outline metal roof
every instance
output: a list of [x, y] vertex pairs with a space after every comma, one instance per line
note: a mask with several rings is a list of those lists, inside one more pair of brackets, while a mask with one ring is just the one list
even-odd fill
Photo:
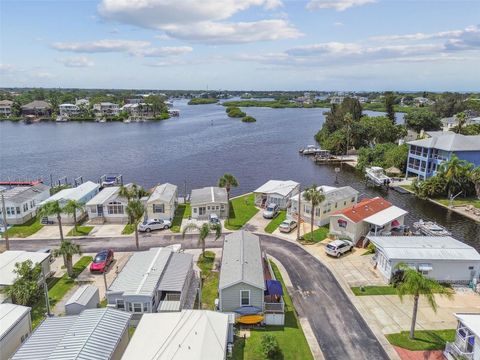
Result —
[[253, 286], [263, 289], [265, 288], [264, 276], [260, 243], [259, 237], [247, 231], [241, 230], [225, 236], [223, 250], [219, 283], [219, 289], [223, 289], [240, 282], [244, 282]]
[[408, 213], [408, 212], [396, 206], [391, 206], [379, 212], [364, 219], [364, 221], [374, 225], [381, 226], [391, 222], [396, 219]]
[[100, 187], [100, 185], [91, 181], [87, 181], [74, 188], [64, 189], [53, 195], [41, 203], [43, 204], [52, 201], [61, 200], [65, 201], [72, 200], [79, 200], [86, 195], [93, 191], [94, 191]]
[[10, 331], [25, 315], [30, 313], [31, 309], [30, 307], [22, 306], [9, 303], [0, 304], [0, 340], [2, 340]]
[[158, 286], [161, 277], [172, 253], [172, 248], [151, 248], [149, 251], [135, 252], [130, 258], [109, 288], [109, 292], [121, 292], [125, 295], [140, 295], [153, 296], [154, 292]]
[[0, 254], [0, 285], [12, 285], [17, 277], [18, 276], [14, 273], [15, 265], [16, 263], [20, 263], [29, 260], [31, 260], [33, 264], [41, 263], [51, 256], [49, 253], [34, 252], [20, 251], [6, 251]]
[[49, 191], [50, 187], [42, 183], [31, 186], [18, 186], [8, 189], [3, 193], [5, 200], [14, 203], [20, 204], [30, 200], [36, 197], [40, 193]]
[[65, 305], [76, 304], [85, 305], [83, 306], [87, 305], [94, 295], [98, 290], [99, 289], [95, 286], [91, 285], [83, 285], [78, 288], [75, 292], [67, 301]]
[[111, 358], [117, 346], [128, 326], [131, 317], [130, 313], [108, 308], [101, 309], [88, 309], [78, 315], [47, 318], [17, 351], [12, 358], [13, 360], [106, 360]]
[[227, 192], [225, 188], [215, 187], [206, 187], [198, 189], [193, 189], [191, 193], [191, 206], [195, 205], [211, 203], [227, 203]]
[[278, 194], [283, 196], [287, 196], [300, 184], [296, 182], [291, 180], [284, 181], [278, 180], [270, 180], [258, 188], [253, 193], [257, 193]]
[[122, 358], [124, 360], [136, 360], [140, 358], [154, 360], [225, 360], [228, 330], [228, 315], [222, 313], [206, 310], [184, 310], [179, 312], [143, 314], [134, 334]]
[[169, 183], [163, 183], [165, 184], [157, 185], [155, 188], [152, 194], [151, 195], [148, 199], [148, 203], [155, 202], [155, 201], [170, 202], [175, 195], [177, 191], [177, 186]]
[[107, 187], [98, 192], [95, 196], [86, 203], [87, 206], [96, 205], [102, 205], [107, 201], [113, 196], [114, 196], [119, 192], [120, 188], [121, 187], [115, 186], [111, 186], [113, 187]]
[[[341, 200], [348, 199], [352, 197], [356, 196], [360, 193], [353, 188], [349, 186], [341, 187], [340, 188], [322, 185], [317, 187], [317, 190], [322, 190], [325, 196], [325, 201], [328, 203], [332, 203], [337, 202]], [[298, 194], [289, 198], [293, 201], [298, 200]], [[301, 201], [305, 201], [303, 197], [304, 191], [301, 194]]]
[[480, 261], [480, 254], [472, 247], [449, 236], [444, 237], [434, 236], [368, 236], [368, 239], [390, 259], [409, 260], [449, 260], [447, 261], [463, 260]]
[[447, 151], [480, 151], [480, 135], [464, 135], [451, 132], [445, 132], [441, 135], [431, 132], [428, 134], [433, 136], [432, 137], [420, 140], [411, 141], [407, 143], [411, 145], [442, 150]]
[[463, 325], [465, 326], [478, 337], [479, 335], [480, 337], [480, 313], [454, 313], [455, 317], [462, 322]]
[[163, 274], [158, 288], [162, 291], [182, 291], [184, 285], [190, 272], [190, 270], [193, 266], [193, 255], [184, 253], [173, 253], [171, 256], [169, 261]]

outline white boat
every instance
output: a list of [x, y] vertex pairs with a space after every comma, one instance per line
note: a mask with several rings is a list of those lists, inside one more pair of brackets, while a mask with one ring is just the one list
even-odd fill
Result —
[[68, 120], [68, 118], [64, 116], [60, 116], [60, 115], [56, 117], [56, 122], [67, 122]]
[[300, 149], [300, 153], [304, 155], [313, 155], [322, 152], [321, 148], [317, 146], [313, 145], [308, 145], [308, 146], [302, 149]]
[[365, 170], [365, 177], [376, 185], [381, 186], [386, 186], [390, 184], [391, 182], [391, 178], [386, 175], [384, 169], [380, 167], [376, 166], [371, 166], [373, 167], [367, 167]]
[[452, 232], [450, 232], [443, 227], [434, 222], [430, 221], [424, 222], [423, 220], [419, 220], [419, 221], [414, 223], [413, 226], [415, 228], [422, 234], [428, 236], [450, 236]]
[[122, 121], [125, 123], [129, 123], [132, 121], [130, 120], [132, 119], [128, 118]]

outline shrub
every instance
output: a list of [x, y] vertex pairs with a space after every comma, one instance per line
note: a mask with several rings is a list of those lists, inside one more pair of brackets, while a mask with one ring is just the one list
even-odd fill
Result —
[[252, 122], [256, 122], [256, 119], [254, 117], [250, 116], [246, 116], [242, 118], [242, 122], [250, 123]]
[[280, 358], [281, 352], [277, 339], [271, 334], [264, 334], [261, 339], [262, 351], [264, 355], [267, 359], [276, 359]]
[[229, 117], [238, 118], [242, 118], [246, 116], [246, 113], [241, 111], [242, 110], [238, 107], [227, 107], [226, 112]]

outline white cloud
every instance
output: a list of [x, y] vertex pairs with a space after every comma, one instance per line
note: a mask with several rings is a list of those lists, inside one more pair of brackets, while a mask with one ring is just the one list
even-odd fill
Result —
[[9, 64], [0, 63], [0, 73], [11, 73], [15, 71], [16, 69], [15, 65]]
[[329, 9], [333, 9], [337, 11], [343, 11], [351, 7], [360, 6], [376, 2], [376, 0], [310, 0], [307, 6], [307, 10]]
[[332, 25], [337, 26], [341, 26], [345, 25], [341, 22], [334, 22], [334, 24]]
[[133, 55], [148, 57], [159, 57], [176, 56], [185, 54], [193, 51], [192, 47], [186, 46], [179, 46], [177, 47], [161, 47], [153, 48], [139, 49], [132, 52]]
[[247, 22], [232, 22], [227, 20], [235, 14], [253, 7], [262, 7], [267, 11], [280, 8], [284, 4], [279, 0], [184, 0], [180, 1], [166, 0], [103, 0], [98, 7], [99, 14], [106, 19], [146, 28], [161, 30], [169, 36], [185, 40], [199, 41], [211, 43], [241, 43], [259, 41], [296, 38], [302, 34], [288, 22], [282, 19], [262, 20]]
[[94, 65], [94, 62], [84, 56], [80, 56], [78, 57], [62, 58], [58, 60], [60, 62], [66, 66], [69, 67], [90, 67]]
[[89, 42], [58, 42], [51, 44], [52, 48], [61, 51], [66, 51], [84, 53], [113, 52], [130, 52], [136, 49], [140, 48], [144, 48], [150, 45], [150, 42], [145, 41], [125, 40], [107, 39]]

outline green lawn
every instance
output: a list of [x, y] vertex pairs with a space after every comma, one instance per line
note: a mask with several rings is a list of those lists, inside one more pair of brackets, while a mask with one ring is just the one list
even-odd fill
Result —
[[127, 224], [122, 231], [122, 235], [129, 235], [133, 233], [134, 233], [135, 229], [134, 225], [130, 224]]
[[286, 211], [282, 211], [284, 210], [280, 211], [277, 217], [271, 220], [264, 230], [268, 233], [273, 233], [278, 227], [286, 218]]
[[197, 264], [201, 271], [206, 272], [211, 271], [212, 269], [215, 257], [215, 253], [211, 251], [205, 251], [205, 253], [200, 255]]
[[40, 223], [40, 219], [36, 218], [34, 218], [21, 225], [14, 225], [10, 228], [7, 230], [9, 237], [13, 237], [24, 238], [34, 234], [44, 227], [45, 226]]
[[215, 253], [210, 251], [206, 251], [204, 256], [201, 254], [197, 263], [197, 264], [201, 270], [202, 282], [202, 308], [207, 309], [214, 310], [214, 302], [217, 297], [218, 292], [218, 288], [219, 274], [217, 271], [211, 271], [214, 261], [215, 257]]
[[230, 201], [230, 208], [229, 219], [225, 223], [225, 227], [230, 230], [237, 230], [241, 228], [246, 223], [259, 211], [255, 206], [254, 201], [254, 194], [252, 193], [234, 199]]
[[189, 203], [185, 204], [179, 204], [176, 209], [174, 218], [172, 222], [171, 232], [180, 232], [182, 222], [184, 218], [188, 218], [191, 214], [191, 208]]
[[[453, 206], [471, 205], [477, 208], [480, 208], [480, 199], [476, 198], [459, 198], [457, 197], [453, 202]], [[449, 206], [450, 204], [450, 200], [446, 199], [432, 199], [434, 200], [442, 204], [442, 205]]]
[[399, 186], [409, 191], [414, 192], [414, 188], [413, 185], [401, 185]]
[[381, 295], [396, 295], [397, 293], [396, 288], [392, 287], [394, 286], [390, 286], [384, 285], [386, 286], [364, 286], [362, 292], [361, 287], [351, 287], [351, 288], [353, 292], [356, 296], [360, 296]]
[[456, 330], [454, 329], [448, 329], [446, 330], [419, 330], [415, 331], [415, 337], [413, 340], [409, 339], [409, 331], [404, 331], [399, 333], [387, 334], [386, 336], [389, 342], [393, 345], [410, 350], [416, 351], [419, 350], [442, 350], [445, 348], [446, 342], [454, 342]]
[[268, 326], [263, 329], [251, 329], [250, 337], [244, 340], [243, 338], [237, 338], [234, 345], [233, 355], [232, 360], [238, 360], [242, 359], [249, 360], [261, 360], [266, 359], [262, 353], [261, 340], [263, 334], [272, 334], [277, 340], [282, 352], [282, 358], [286, 360], [306, 360], [313, 359], [311, 352], [301, 327], [299, 323], [290, 297], [285, 286], [279, 270], [275, 264], [271, 261], [271, 265], [277, 279], [282, 282], [284, 292], [285, 312], [285, 326]]
[[317, 243], [327, 238], [327, 237], [329, 233], [329, 226], [327, 225], [317, 229], [312, 232], [307, 233], [303, 235], [303, 237], [302, 241], [306, 243]]
[[94, 226], [77, 226], [77, 230], [75, 232], [75, 228], [71, 229], [67, 234], [67, 236], [83, 236], [87, 235], [93, 230]]
[[[52, 309], [57, 302], [61, 300], [70, 289], [72, 289], [75, 284], [74, 279], [68, 277], [65, 273], [61, 278], [56, 277], [48, 279], [49, 296], [50, 308]], [[32, 313], [32, 327], [36, 328], [45, 317], [46, 311], [45, 300], [42, 290], [42, 294], [39, 300], [32, 308], [31, 315]], [[90, 263], [93, 260], [91, 256], [83, 256], [75, 263], [73, 268], [74, 272], [74, 278], [78, 276]]]

